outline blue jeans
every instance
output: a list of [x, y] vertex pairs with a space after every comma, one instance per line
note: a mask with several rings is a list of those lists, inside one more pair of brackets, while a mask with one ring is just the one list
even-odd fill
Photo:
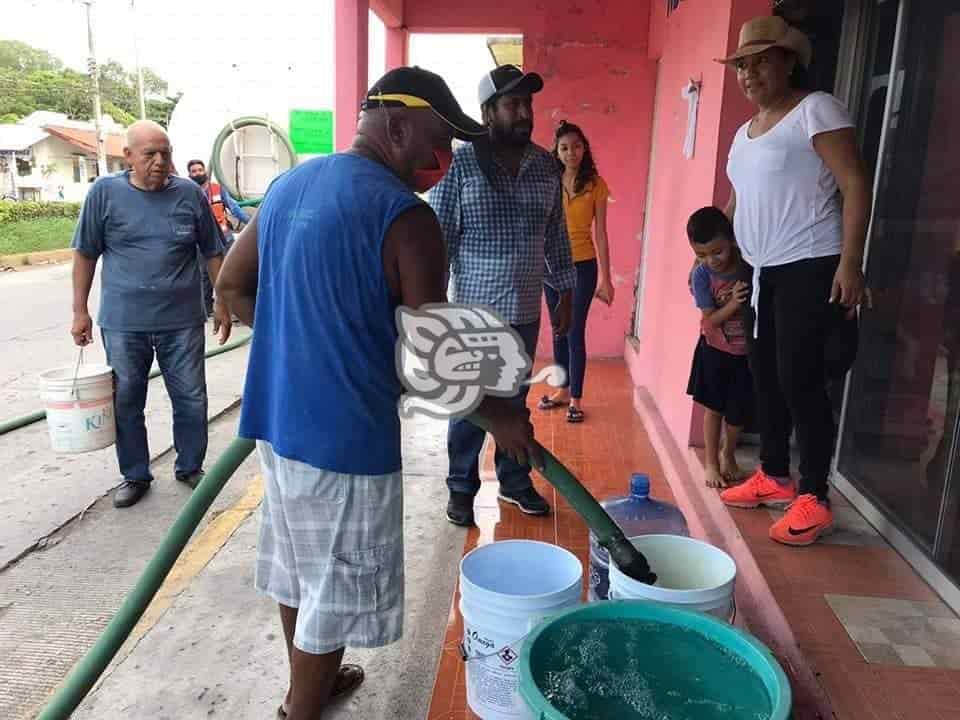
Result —
[[[577, 278], [573, 296], [572, 318], [570, 329], [567, 335], [559, 338], [554, 335], [553, 344], [555, 363], [566, 370], [567, 381], [564, 387], [569, 387], [572, 399], [582, 399], [587, 357], [585, 337], [586, 324], [590, 306], [598, 283], [598, 262], [594, 259], [575, 263]], [[547, 305], [552, 309], [559, 303], [560, 295], [551, 286], [545, 285], [544, 289]]]
[[[480, 488], [479, 468], [480, 456], [486, 433], [465, 419], [450, 419], [448, 430], [448, 447], [449, 469], [447, 484], [450, 491], [476, 495]], [[519, 464], [497, 448], [495, 455], [496, 471], [502, 493], [514, 494], [531, 487], [530, 466]], [[513, 326], [523, 340], [525, 350], [532, 360], [535, 356], [540, 322]], [[525, 407], [529, 386], [524, 384], [517, 395], [508, 401], [520, 408]]]
[[208, 441], [208, 404], [205, 380], [205, 350], [204, 325], [179, 330], [155, 333], [101, 330], [108, 364], [114, 369], [115, 378], [116, 452], [121, 473], [125, 480], [151, 481], [150, 460], [144, 414], [147, 395], [149, 373], [155, 354], [173, 409], [173, 430], [176, 453], [175, 473], [180, 474], [194, 473], [202, 468]]

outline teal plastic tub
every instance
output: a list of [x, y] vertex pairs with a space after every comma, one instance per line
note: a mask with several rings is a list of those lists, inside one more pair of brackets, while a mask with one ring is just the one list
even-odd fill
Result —
[[647, 720], [664, 717], [692, 720], [720, 718], [727, 720], [789, 720], [793, 696], [785, 673], [768, 649], [752, 636], [709, 615], [643, 601], [629, 600], [596, 603], [561, 612], [538, 625], [525, 640], [519, 661], [520, 695], [536, 720], [598, 720], [607, 717], [623, 720]]

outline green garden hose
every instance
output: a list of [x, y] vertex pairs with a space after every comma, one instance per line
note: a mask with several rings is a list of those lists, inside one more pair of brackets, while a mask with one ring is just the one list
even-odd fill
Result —
[[[561, 494], [586, 523], [596, 536], [600, 545], [608, 551], [610, 557], [620, 570], [630, 577], [652, 585], [656, 580], [656, 576], [652, 571], [646, 559], [625, 536], [623, 532], [597, 501], [572, 473], [554, 456], [540, 445], [545, 467], [540, 471], [544, 476]], [[478, 427], [488, 432], [490, 427], [489, 423], [475, 415], [471, 415], [467, 419]]]
[[4, 434], [39, 421], [45, 419], [46, 415], [46, 410], [39, 410], [0, 423], [0, 435]]
[[[135, 627], [214, 500], [232, 475], [254, 449], [255, 442], [244, 439], [235, 439], [193, 492], [139, 579], [94, 645], [76, 665], [38, 716], [38, 720], [67, 720], [93, 687]], [[625, 538], [622, 531], [572, 473], [549, 452], [541, 447], [544, 463], [543, 474], [583, 518], [621, 570], [639, 580], [651, 583], [656, 579], [643, 555]], [[469, 420], [482, 429], [489, 431], [489, 423], [476, 416], [469, 416]]]
[[[42, 420], [46, 418], [46, 410], [39, 410], [1, 422], [0, 423], [0, 436], [15, 430]], [[206, 352], [205, 357], [210, 358], [238, 348], [246, 344], [250, 341], [252, 334], [249, 334], [244, 337], [229, 343], [217, 347]], [[159, 370], [150, 371], [149, 379], [156, 378], [161, 374]]]
[[278, 138], [289, 156], [291, 167], [297, 164], [298, 156], [287, 134], [280, 126], [266, 118], [253, 116], [245, 116], [232, 121], [221, 130], [214, 142], [209, 165], [213, 175], [232, 197], [240, 201], [252, 199], [244, 196], [230, 178], [235, 177], [235, 173], [228, 175], [222, 166], [221, 157], [223, 146], [229, 137], [237, 130], [253, 126], [266, 128]]
[[254, 449], [255, 441], [237, 438], [232, 442], [192, 493], [142, 574], [94, 645], [77, 664], [39, 715], [37, 720], [67, 720], [88, 693], [124, 643], [149, 605], [212, 503], [232, 475]]

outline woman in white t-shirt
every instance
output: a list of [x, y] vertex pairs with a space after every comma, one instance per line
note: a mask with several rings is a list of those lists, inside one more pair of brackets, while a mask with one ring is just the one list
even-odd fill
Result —
[[[724, 503], [738, 507], [789, 507], [785, 516], [771, 527], [770, 538], [789, 545], [808, 545], [833, 528], [833, 516], [827, 499], [829, 474], [836, 433], [832, 406], [827, 393], [827, 381], [848, 371], [853, 353], [839, 364], [832, 346], [841, 335], [850, 337], [855, 348], [856, 309], [865, 295], [862, 261], [871, 202], [870, 184], [859, 153], [851, 119], [839, 101], [828, 93], [803, 91], [800, 80], [813, 55], [808, 37], [778, 17], [762, 17], [750, 21], [742, 28], [738, 52], [721, 62], [735, 67], [739, 86], [759, 112], [736, 133], [726, 169], [734, 190], [726, 211], [733, 221], [739, 248], [752, 270], [751, 304], [755, 312], [750, 354], [758, 400], [762, 439], [761, 466], [745, 484], [722, 492]], [[790, 476], [789, 438], [795, 426], [801, 449], [799, 489]]]

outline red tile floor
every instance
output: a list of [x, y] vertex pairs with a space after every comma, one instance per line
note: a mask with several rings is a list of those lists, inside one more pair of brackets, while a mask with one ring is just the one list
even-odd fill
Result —
[[[728, 524], [729, 550], [747, 576], [747, 567], [758, 568], [763, 577], [738, 583], [737, 598], [744, 624], [773, 648], [796, 686], [795, 719], [833, 717], [845, 720], [955, 720], [960, 717], [960, 621], [839, 496], [836, 500], [841, 525], [846, 526], [834, 542], [803, 549], [784, 548], [771, 542], [766, 534], [773, 517], [766, 511], [736, 511], [729, 515], [703, 487], [694, 462], [686, 487], [679, 488], [683, 473], [676, 473], [678, 449], [662, 463], [654, 446], [665, 452], [655, 429], [649, 434], [633, 405], [633, 387], [622, 361], [594, 361], [590, 366], [586, 424], [568, 425], [563, 410], [533, 413], [539, 439], [599, 498], [626, 493], [631, 472], [642, 471], [651, 475], [653, 496], [670, 501], [674, 497], [664, 469], [683, 497], [699, 492], [697, 501], [685, 508], [692, 529], [711, 527], [710, 542], [726, 545], [716, 526]], [[520, 538], [548, 541], [570, 549], [587, 567], [588, 539], [586, 526], [546, 481], [536, 477], [535, 484], [556, 510], [547, 518], [532, 518], [497, 502], [491, 450], [488, 446], [482, 467], [482, 488], [477, 499], [477, 528], [469, 530], [463, 552], [496, 540]], [[463, 630], [455, 593], [427, 720], [466, 720], [476, 717], [467, 709], [464, 668], [458, 649]], [[690, 512], [710, 506], [721, 519], [693, 518]], [[770, 605], [779, 605], [776, 616], [785, 620], [781, 633], [770, 619]], [[544, 389], [538, 387], [531, 392], [531, 407]], [[794, 653], [782, 650], [789, 643]]]

